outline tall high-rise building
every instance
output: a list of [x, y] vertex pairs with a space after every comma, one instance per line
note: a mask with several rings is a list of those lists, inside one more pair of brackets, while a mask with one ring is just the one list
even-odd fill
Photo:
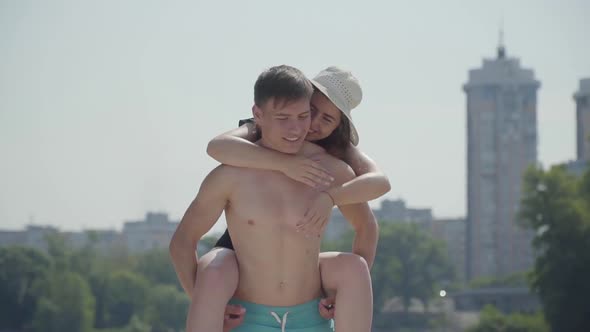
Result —
[[466, 239], [465, 230], [465, 218], [438, 218], [427, 222], [420, 222], [419, 225], [436, 239], [442, 241], [445, 245], [448, 257], [454, 269], [456, 281], [464, 281], [465, 275], [465, 243]]
[[469, 70], [469, 80], [463, 87], [467, 97], [467, 195], [466, 280], [485, 276], [500, 277], [531, 268], [533, 263], [532, 231], [523, 229], [516, 223], [516, 217], [519, 207], [523, 174], [527, 167], [537, 162], [537, 141], [536, 94], [541, 82], [535, 79], [533, 70], [521, 68], [519, 59], [506, 56], [505, 49], [501, 41], [495, 59], [484, 59], [482, 68]]
[[583, 161], [590, 161], [590, 78], [580, 80], [579, 92], [578, 90], [574, 95], [574, 99], [576, 102], [576, 112], [577, 132], [576, 136], [577, 144], [577, 159]]

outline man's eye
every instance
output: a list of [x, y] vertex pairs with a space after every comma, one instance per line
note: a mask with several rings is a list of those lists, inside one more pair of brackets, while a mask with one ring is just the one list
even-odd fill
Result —
[[328, 118], [323, 118], [325, 122], [330, 123], [332, 122], [332, 120]]

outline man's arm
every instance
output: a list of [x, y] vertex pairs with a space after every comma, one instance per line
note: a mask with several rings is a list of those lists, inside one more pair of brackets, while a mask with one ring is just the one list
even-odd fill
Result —
[[[371, 268], [375, 257], [378, 239], [378, 224], [367, 202], [361, 203], [347, 205], [338, 205], [343, 215], [351, 224], [355, 232], [352, 251], [365, 259], [370, 269]], [[338, 161], [334, 169], [335, 179], [336, 185], [344, 183], [353, 179], [355, 175], [351, 168], [343, 162]]]
[[196, 251], [197, 244], [201, 237], [209, 231], [217, 221], [224, 209], [228, 201], [231, 187], [231, 179], [227, 174], [226, 166], [219, 166], [210, 173], [204, 180], [196, 197], [187, 209], [171, 240], [169, 247], [171, 259], [180, 282], [186, 293], [191, 296], [194, 285], [198, 262]]

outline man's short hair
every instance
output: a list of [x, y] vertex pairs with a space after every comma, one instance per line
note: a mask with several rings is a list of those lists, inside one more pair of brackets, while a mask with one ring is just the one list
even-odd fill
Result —
[[306, 98], [310, 99], [313, 92], [313, 87], [311, 83], [299, 69], [285, 65], [271, 67], [260, 74], [254, 86], [254, 101], [257, 106], [260, 107], [272, 98], [274, 98], [273, 102], [275, 107], [280, 104], [285, 104]]

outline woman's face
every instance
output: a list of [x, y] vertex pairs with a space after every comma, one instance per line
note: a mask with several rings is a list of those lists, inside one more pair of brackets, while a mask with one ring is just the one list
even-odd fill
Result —
[[311, 124], [310, 129], [306, 137], [306, 140], [311, 141], [317, 141], [328, 137], [340, 124], [342, 113], [322, 92], [316, 90], [313, 94], [311, 100]]

